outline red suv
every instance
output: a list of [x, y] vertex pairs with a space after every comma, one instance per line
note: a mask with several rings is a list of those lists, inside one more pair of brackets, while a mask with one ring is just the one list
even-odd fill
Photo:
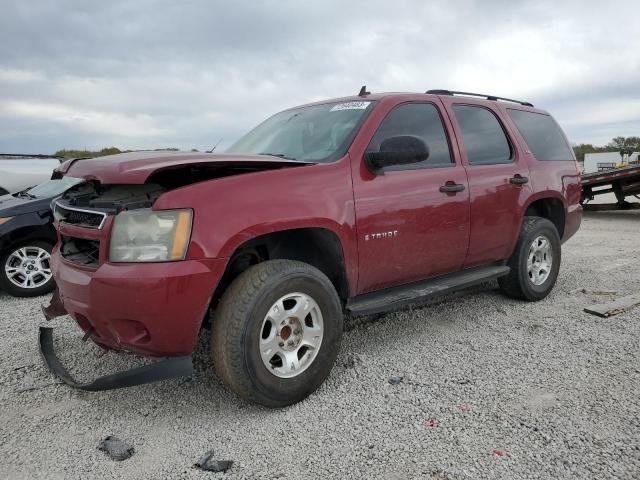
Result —
[[343, 329], [343, 314], [364, 315], [399, 307], [496, 278], [507, 296], [533, 302], [545, 298], [556, 283], [561, 257], [561, 243], [577, 232], [581, 219], [579, 171], [570, 145], [553, 117], [529, 103], [491, 96], [439, 90], [418, 94], [370, 94], [363, 89], [358, 96], [314, 103], [277, 113], [244, 136], [224, 154], [139, 152], [64, 163], [54, 175], [85, 179], [54, 205], [59, 240], [51, 261], [59, 291], [44, 312], [48, 318], [68, 313], [92, 341], [107, 349], [169, 359], [81, 385], [74, 381], [55, 356], [50, 328], [41, 330], [41, 349], [50, 368], [72, 386], [93, 390], [122, 387], [190, 373], [192, 350], [203, 323], [211, 321], [211, 347], [215, 369], [230, 388], [244, 398], [273, 408], [294, 403], [311, 394], [328, 376], [338, 352]]

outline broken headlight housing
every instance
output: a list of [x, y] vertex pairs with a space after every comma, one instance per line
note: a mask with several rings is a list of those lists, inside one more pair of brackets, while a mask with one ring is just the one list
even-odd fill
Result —
[[192, 210], [179, 210], [153, 211], [149, 209], [141, 209], [122, 212], [115, 217], [111, 235], [109, 261], [114, 263], [133, 262], [158, 262], [179, 261], [185, 258], [191, 234], [192, 216]]

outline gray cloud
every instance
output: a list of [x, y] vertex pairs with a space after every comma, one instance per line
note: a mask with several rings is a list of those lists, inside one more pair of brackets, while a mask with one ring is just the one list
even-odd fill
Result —
[[206, 149], [224, 136], [226, 146], [262, 119], [283, 108], [318, 99], [353, 94], [364, 82], [374, 91], [423, 91], [429, 88], [447, 88], [485, 92], [526, 99], [552, 112], [575, 142], [605, 143], [614, 135], [640, 135], [640, 34], [619, 20], [634, 14], [634, 1], [613, 1], [603, 8], [601, 2], [486, 2], [458, 1], [438, 3], [398, 0], [298, 2], [276, 1], [248, 2], [196, 1], [186, 2], [141, 0], [100, 2], [70, 1], [57, 2], [5, 0], [0, 25], [0, 151], [51, 152], [63, 147], [92, 148], [113, 145], [123, 148], [153, 148], [163, 146]]

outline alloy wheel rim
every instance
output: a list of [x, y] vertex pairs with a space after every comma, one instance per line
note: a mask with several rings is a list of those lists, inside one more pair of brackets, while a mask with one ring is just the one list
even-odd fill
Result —
[[280, 378], [292, 378], [301, 374], [311, 365], [317, 356], [323, 339], [324, 326], [322, 313], [316, 301], [307, 294], [297, 292], [285, 295], [276, 301], [271, 307], [264, 318], [260, 332], [259, 351], [264, 365], [270, 373]]
[[23, 289], [34, 289], [42, 286], [48, 282], [52, 277], [50, 261], [50, 254], [42, 248], [34, 246], [25, 246], [14, 251], [8, 256], [4, 267], [6, 276], [11, 283], [16, 286]]
[[540, 235], [534, 239], [530, 246], [527, 262], [527, 271], [529, 279], [533, 285], [539, 286], [543, 284], [549, 277], [553, 263], [553, 253], [550, 240], [545, 235]]

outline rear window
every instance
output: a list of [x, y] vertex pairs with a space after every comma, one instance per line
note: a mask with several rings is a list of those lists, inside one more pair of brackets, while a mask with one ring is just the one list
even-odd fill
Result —
[[513, 109], [507, 109], [508, 113], [533, 154], [537, 160], [573, 160], [574, 156], [565, 139], [559, 127], [555, 121], [551, 116], [544, 114]]

